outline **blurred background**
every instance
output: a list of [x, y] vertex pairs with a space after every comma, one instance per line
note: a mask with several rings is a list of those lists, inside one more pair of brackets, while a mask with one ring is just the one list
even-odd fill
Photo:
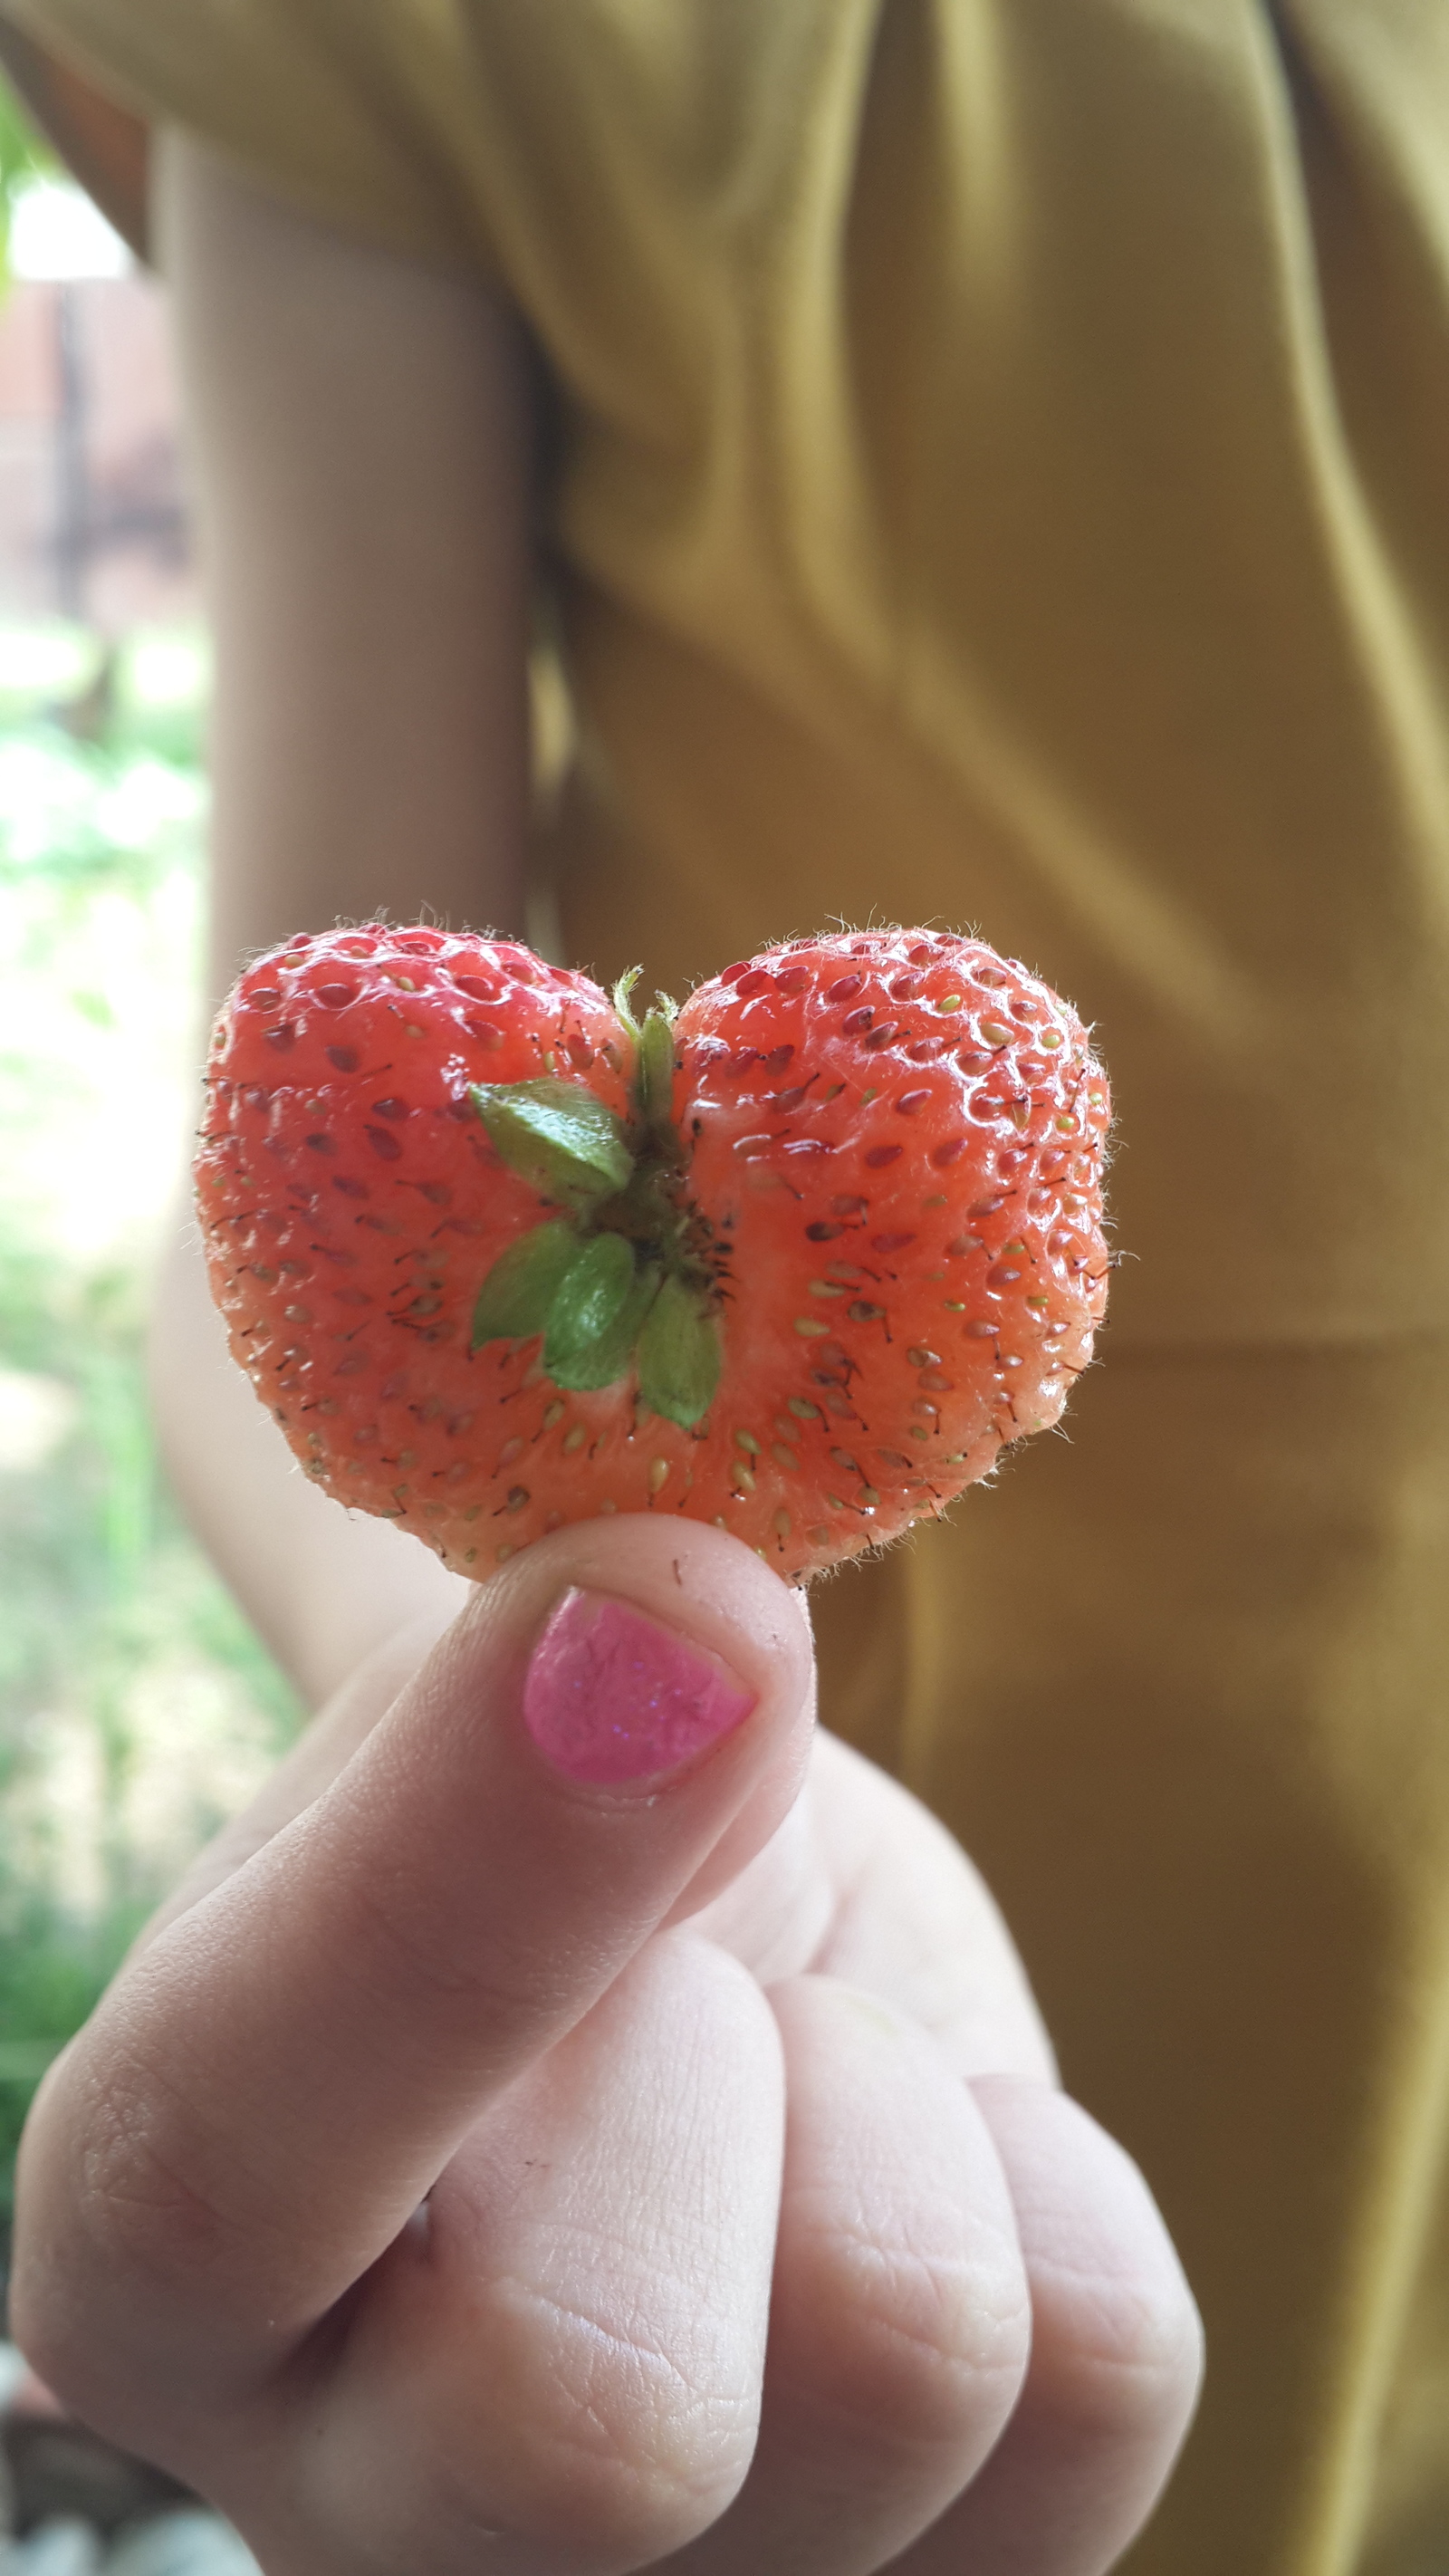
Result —
[[148, 1426], [141, 1354], [148, 1275], [194, 1121], [207, 666], [162, 296], [84, 197], [66, 183], [0, 86], [0, 1306], [0, 2263], [4, 2259], [15, 2141], [35, 2082], [96, 1997], [134, 1930], [189, 1853], [262, 1776], [298, 1721], [291, 1696], [184, 1530], [159, 1474]]

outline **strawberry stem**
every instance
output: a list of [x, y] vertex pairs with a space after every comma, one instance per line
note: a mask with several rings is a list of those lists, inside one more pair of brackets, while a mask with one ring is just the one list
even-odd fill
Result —
[[613, 989], [613, 1000], [618, 1019], [637, 1045], [641, 1036], [640, 1026], [632, 1008], [632, 993], [642, 974], [642, 967], [635, 966], [620, 976]]

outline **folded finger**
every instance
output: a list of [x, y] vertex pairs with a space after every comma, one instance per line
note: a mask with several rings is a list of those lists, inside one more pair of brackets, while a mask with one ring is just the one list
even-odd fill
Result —
[[928, 2034], [863, 1993], [823, 1977], [799, 1977], [771, 1992], [787, 2055], [787, 2145], [760, 2439], [746, 2486], [714, 2530], [669, 2564], [671, 2576], [725, 2576], [740, 2567], [789, 2568], [792, 2576], [866, 2576], [933, 2522], [980, 2466], [1006, 2425], [1027, 2365], [1030, 2311], [1011, 2203], [991, 2136], [972, 2098]]
[[473, 2568], [482, 2527], [492, 2572], [648, 2567], [715, 2521], [746, 2476], [757, 2430], [783, 2147], [783, 2053], [770, 2007], [748, 1973], [711, 1943], [677, 1932], [651, 1942], [577, 2028], [510, 2089], [441, 2175], [424, 2212], [369, 2275], [319, 2403], [301, 2405], [285, 2380], [272, 2403], [293, 2555], [310, 2568], [329, 2547], [347, 2567]]
[[926, 2538], [897, 2562], [902, 2576], [1019, 2576], [1104, 2576], [1144, 2523], [1163, 2486], [1191, 2418], [1201, 2372], [1202, 2346], [1198, 2316], [1168, 2235], [1139, 2171], [1119, 2146], [1067, 2097], [1037, 2082], [999, 2076], [973, 2086], [1008, 2176], [1032, 2295], [1032, 2353], [1026, 2382], [1008, 2428], [975, 2482]]
[[397, 2234], [482, 2110], [589, 2010], [714, 1855], [764, 1839], [792, 1798], [806, 1751], [809, 1636], [794, 1600], [747, 1549], [699, 1524], [617, 1520], [557, 1533], [481, 1593], [329, 1789], [137, 1959], [42, 2095], [25, 2145], [15, 2311], [31, 2354], [82, 2411], [116, 2407], [161, 2383], [198, 2399], [270, 2372]]

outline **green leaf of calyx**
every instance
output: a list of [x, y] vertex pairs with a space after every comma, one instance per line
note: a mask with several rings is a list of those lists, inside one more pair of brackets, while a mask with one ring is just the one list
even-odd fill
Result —
[[475, 1305], [470, 1342], [473, 1350], [494, 1339], [527, 1337], [544, 1331], [557, 1293], [582, 1252], [581, 1240], [572, 1223], [555, 1219], [530, 1230], [509, 1246], [488, 1272]]
[[634, 1170], [622, 1121], [581, 1082], [541, 1079], [520, 1084], [471, 1086], [471, 1096], [491, 1140], [506, 1162], [546, 1199], [584, 1210], [625, 1189]]
[[722, 1358], [719, 1328], [706, 1293], [669, 1276], [653, 1302], [638, 1339], [639, 1396], [651, 1411], [688, 1429], [705, 1413], [718, 1387]]
[[598, 1389], [616, 1382], [627, 1370], [639, 1331], [659, 1291], [660, 1271], [656, 1264], [638, 1262], [632, 1244], [619, 1234], [605, 1233], [594, 1237], [584, 1248], [554, 1299], [543, 1352], [544, 1369], [558, 1386], [573, 1390]]

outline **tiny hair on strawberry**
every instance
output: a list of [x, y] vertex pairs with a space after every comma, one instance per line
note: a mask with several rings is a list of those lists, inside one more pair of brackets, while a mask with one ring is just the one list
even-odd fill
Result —
[[548, 1530], [611, 1512], [680, 1513], [734, 1532], [796, 1582], [891, 1539], [989, 1473], [1006, 1444], [1055, 1424], [1104, 1314], [1109, 1263], [1100, 1192], [1110, 1110], [1107, 1081], [1077, 1014], [1030, 972], [973, 937], [910, 928], [831, 933], [771, 948], [641, 1015], [630, 976], [613, 993], [504, 939], [374, 922], [296, 938], [248, 967], [217, 1016], [195, 1182], [209, 1276], [236, 1357], [308, 1475], [341, 1503], [392, 1519], [461, 1573], [481, 1579]]

